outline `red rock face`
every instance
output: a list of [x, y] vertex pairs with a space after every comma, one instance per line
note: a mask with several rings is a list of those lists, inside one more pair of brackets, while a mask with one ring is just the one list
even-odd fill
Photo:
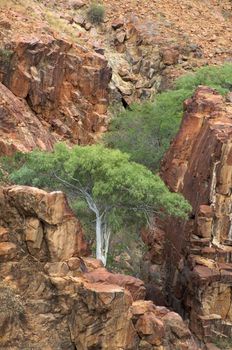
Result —
[[[6, 57], [0, 57], [0, 80], [15, 96], [13, 105], [18, 105], [24, 103], [19, 99], [24, 99], [30, 108], [27, 113], [32, 128], [40, 130], [39, 123], [44, 131], [50, 135], [48, 143], [57, 140], [68, 140], [73, 143], [91, 143], [99, 132], [103, 131], [106, 124], [106, 115], [108, 103], [108, 86], [111, 76], [111, 72], [103, 56], [77, 45], [73, 46], [69, 43], [62, 40], [47, 37], [38, 39], [34, 38], [22, 38], [10, 43], [12, 54]], [[12, 120], [20, 118], [15, 111]], [[33, 141], [29, 148], [33, 148]], [[7, 130], [11, 130], [9, 124]], [[3, 95], [8, 94], [5, 90]], [[8, 98], [13, 99], [12, 95]]]
[[0, 156], [5, 155], [10, 155], [16, 151], [26, 152], [38, 147], [44, 150], [51, 150], [56, 138], [49, 133], [45, 125], [44, 126], [30, 109], [24, 100], [19, 99], [8, 89], [4, 85], [0, 83]]
[[[231, 337], [232, 331], [231, 287], [232, 283], [231, 244], [232, 240], [231, 219], [231, 207], [232, 169], [231, 165], [232, 135], [232, 121], [231, 117], [232, 105], [228, 103], [215, 91], [206, 87], [199, 87], [192, 98], [185, 102], [185, 113], [180, 130], [165, 157], [162, 168], [162, 177], [171, 190], [182, 193], [188, 199], [192, 206], [191, 219], [184, 223], [170, 218], [168, 223], [159, 225], [163, 233], [162, 255], [152, 261], [158, 272], [159, 278], [163, 281], [165, 286], [163, 291], [169, 296], [166, 302], [171, 304], [176, 310], [190, 319], [190, 326], [197, 336], [205, 340], [216, 337], [218, 331]], [[157, 228], [154, 232], [153, 242], [157, 240]]]

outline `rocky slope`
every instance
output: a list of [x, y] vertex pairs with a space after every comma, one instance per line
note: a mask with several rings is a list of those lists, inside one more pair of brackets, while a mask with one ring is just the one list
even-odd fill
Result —
[[231, 231], [231, 157], [232, 123], [231, 115], [232, 109], [232, 104], [213, 90], [206, 87], [199, 87], [192, 98], [185, 102], [185, 113], [180, 130], [165, 157], [162, 169], [162, 176], [168, 186], [174, 191], [183, 193], [192, 205], [193, 211], [189, 222], [183, 223], [171, 219], [166, 223], [156, 222], [153, 232], [143, 232], [144, 239], [151, 248], [145, 257], [148, 284], [152, 290], [155, 281], [158, 280], [159, 294], [168, 305], [172, 305], [181, 315], [190, 320], [190, 329], [201, 339], [207, 342], [223, 335], [229, 339], [232, 335], [231, 287], [232, 283], [231, 244], [232, 240]]
[[231, 60], [231, 2], [226, 0], [219, 2], [215, 0], [200, 1], [174, 1], [164, 0], [143, 1], [130, 0], [126, 2], [118, 0], [116, 4], [110, 0], [103, 0], [106, 16], [105, 22], [100, 28], [92, 27], [86, 20], [86, 9], [91, 1], [81, 1], [82, 7], [77, 9], [74, 16], [70, 6], [73, 2], [60, 1], [58, 6], [56, 2], [57, 8], [65, 8], [70, 17], [63, 17], [69, 22], [77, 22], [84, 30], [80, 35], [96, 48], [103, 50], [113, 70], [113, 86], [126, 103], [139, 99], [147, 98], [155, 94], [158, 90], [168, 87], [175, 77], [192, 70], [200, 66], [210, 64], [217, 64]]
[[144, 301], [145, 290], [143, 282], [133, 277], [109, 273], [97, 260], [82, 256], [88, 254], [88, 249], [83, 237], [81, 226], [69, 208], [65, 196], [60, 192], [48, 193], [39, 189], [21, 186], [14, 186], [0, 189], [0, 330], [0, 348], [7, 350], [21, 349], [68, 350], [110, 350], [139, 350], [152, 349], [157, 350], [198, 349], [189, 330], [179, 315], [163, 307], [157, 307], [150, 301]]

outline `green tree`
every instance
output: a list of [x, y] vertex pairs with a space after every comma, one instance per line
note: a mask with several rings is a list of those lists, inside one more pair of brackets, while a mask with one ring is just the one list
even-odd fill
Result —
[[11, 173], [10, 179], [17, 184], [31, 185], [44, 188], [65, 190], [69, 198], [76, 201], [81, 206], [85, 203], [89, 211], [95, 215], [96, 242], [96, 257], [106, 264], [111, 233], [123, 226], [129, 220], [139, 223], [144, 224], [145, 220], [149, 220], [150, 215], [166, 213], [177, 217], [186, 218], [190, 208], [188, 202], [179, 194], [171, 193], [159, 177], [143, 166], [131, 161], [128, 155], [117, 150], [110, 150], [100, 145], [84, 146], [74, 146], [71, 150], [63, 144], [57, 144], [53, 152], [34, 151], [26, 156], [25, 163]]
[[186, 75], [178, 79], [174, 85], [173, 90], [163, 92], [157, 95], [154, 102], [147, 102], [140, 104], [136, 104], [118, 115], [112, 118], [109, 128], [109, 132], [106, 133], [103, 141], [106, 145], [112, 148], [117, 148], [130, 154], [133, 161], [143, 164], [153, 170], [158, 170], [160, 162], [172, 139], [178, 130], [183, 114], [183, 102], [192, 95], [197, 86], [202, 85], [206, 85], [216, 89], [219, 93], [224, 94], [232, 90], [232, 64], [226, 64], [221, 66], [210, 66], [202, 68], [194, 73]]

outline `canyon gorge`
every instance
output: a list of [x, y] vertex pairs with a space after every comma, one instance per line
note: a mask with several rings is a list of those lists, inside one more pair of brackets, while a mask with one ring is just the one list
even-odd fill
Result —
[[[136, 277], [107, 270], [100, 261], [92, 257], [91, 250], [82, 225], [71, 209], [65, 194], [60, 191], [49, 192], [38, 188], [1, 182], [0, 187], [0, 349], [11, 350], [208, 350], [226, 349], [219, 345], [221, 340], [230, 343], [232, 336], [232, 211], [231, 200], [232, 178], [232, 97], [230, 92], [225, 96], [208, 86], [199, 86], [183, 105], [183, 118], [179, 130], [161, 162], [160, 175], [170, 191], [183, 194], [193, 208], [187, 221], [174, 218], [153, 218], [151, 227], [142, 229], [141, 236], [146, 248], [140, 263], [140, 275]], [[82, 0], [62, 1], [11, 0], [7, 3], [0, 0], [0, 156], [11, 156], [18, 151], [27, 153], [35, 149], [51, 151], [56, 142], [64, 141], [68, 146], [95, 144], [107, 130], [112, 109], [130, 108], [131, 104], [152, 98], [161, 91], [171, 88], [176, 78], [199, 67], [231, 61], [231, 2], [210, 0], [205, 5], [200, 1], [190, 2], [186, 0], [181, 4], [177, 1], [132, 1], [114, 3], [108, 0], [102, 2], [106, 9], [106, 20], [97, 28], [84, 17], [90, 2]], [[188, 22], [176, 14], [190, 13]], [[213, 29], [209, 28], [201, 22], [211, 22]]]

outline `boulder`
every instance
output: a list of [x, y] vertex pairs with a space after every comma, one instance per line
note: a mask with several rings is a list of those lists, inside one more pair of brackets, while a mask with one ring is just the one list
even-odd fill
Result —
[[[79, 222], [75, 217], [68, 205], [65, 195], [61, 192], [55, 192], [47, 193], [47, 192], [36, 188], [25, 186], [14, 186], [3, 189], [0, 206], [2, 210], [0, 214], [0, 222], [12, 229], [21, 230], [30, 254], [36, 257], [43, 251], [43, 256], [49, 255], [50, 261], [62, 261], [78, 255], [85, 255], [88, 249], [83, 237], [83, 232]], [[3, 255], [11, 255], [16, 249], [14, 238], [12, 242], [6, 242], [0, 243], [3, 245], [2, 252]], [[20, 216], [25, 219], [20, 220]]]

